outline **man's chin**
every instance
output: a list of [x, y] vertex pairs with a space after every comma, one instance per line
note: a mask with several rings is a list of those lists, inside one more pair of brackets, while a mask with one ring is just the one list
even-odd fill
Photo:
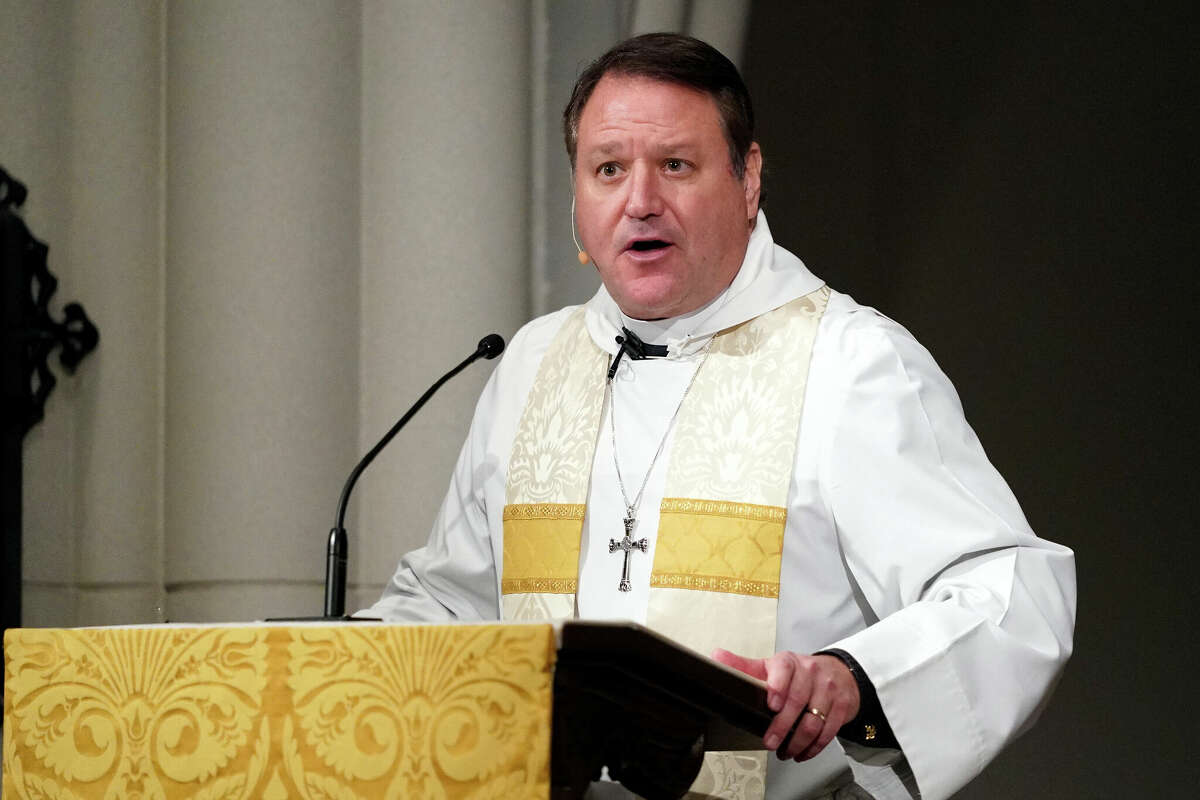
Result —
[[683, 299], [673, 294], [665, 293], [660, 295], [627, 296], [616, 302], [622, 311], [627, 316], [634, 319], [649, 321], [664, 319], [678, 315], [685, 312], [680, 310]]

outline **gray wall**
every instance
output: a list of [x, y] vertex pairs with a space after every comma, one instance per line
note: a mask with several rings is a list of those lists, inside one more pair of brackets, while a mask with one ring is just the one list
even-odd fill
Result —
[[968, 416], [989, 454], [1013, 488], [1035, 530], [1076, 550], [1080, 593], [1076, 653], [1043, 720], [961, 794], [962, 798], [1088, 798], [1183, 796], [1200, 784], [1188, 727], [1199, 711], [1193, 681], [1198, 651], [1190, 620], [1197, 605], [1195, 512], [1190, 464], [1196, 448], [1197, 219], [1195, 198], [1196, 16], [1191, 4], [1002, 4], [800, 3], [760, 0], [753, 5], [743, 67], [759, 111], [759, 134], [769, 171], [767, 211], [774, 235], [832, 285], [882, 310], [912, 330], [956, 383]]
[[[225, 620], [320, 613], [325, 540], [342, 482], [357, 459], [428, 385], [494, 329], [508, 336], [530, 315], [529, 302], [530, 2], [235, 2], [0, 0], [0, 163], [31, 190], [23, 215], [33, 232], [50, 245], [49, 267], [61, 282], [52, 310], [79, 299], [101, 330], [101, 345], [74, 376], [64, 376], [24, 445], [24, 622], [33, 625]], [[425, 540], [489, 363], [456, 380], [363, 480], [349, 519], [352, 558], [349, 605], [354, 609], [373, 602], [402, 552]]]

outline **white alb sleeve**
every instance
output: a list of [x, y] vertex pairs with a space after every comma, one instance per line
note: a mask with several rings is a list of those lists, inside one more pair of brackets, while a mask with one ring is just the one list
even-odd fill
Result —
[[1033, 721], [1071, 653], [1075, 608], [1075, 571], [1072, 551], [1034, 535], [1007, 484], [989, 461], [964, 416], [956, 391], [928, 353], [902, 327], [890, 322], [852, 332], [844, 349], [849, 365], [838, 421], [829, 432], [821, 459], [821, 482], [849, 568], [880, 621], [832, 645], [857, 658], [877, 690], [884, 711], [925, 798], [946, 798], [979, 773], [1001, 748]]

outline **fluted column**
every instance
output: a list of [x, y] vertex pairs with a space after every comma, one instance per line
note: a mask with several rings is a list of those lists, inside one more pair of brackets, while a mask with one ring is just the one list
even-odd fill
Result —
[[162, 404], [162, 164], [161, 133], [162, 4], [156, 0], [130, 3], [112, 1], [73, 4], [68, 50], [70, 58], [66, 185], [70, 187], [69, 214], [61, 255], [71, 270], [69, 297], [79, 299], [102, 333], [101, 346], [89, 356], [73, 384], [76, 404], [74, 450], [79, 596], [78, 625], [156, 621], [162, 618], [161, 422]]
[[[4, 0], [0, 4], [0, 120], [0, 164], [28, 186], [31, 193], [22, 211], [25, 221], [36, 236], [51, 245], [48, 264], [64, 287], [71, 287], [60, 248], [69, 215], [65, 182], [67, 143], [67, 92], [70, 62], [61, 59], [70, 37], [71, 8], [62, 3], [33, 3]], [[73, 530], [75, 511], [73, 447], [73, 408], [61, 386], [48, 400], [45, 419], [24, 436], [22, 456], [23, 574], [22, 612], [25, 625], [73, 624], [77, 605], [77, 551]]]
[[[529, 275], [529, 12], [527, 0], [480, 3], [462, 1], [441, 3], [401, 2], [363, 6], [363, 215], [361, 448], [369, 447], [429, 384], [473, 350], [483, 334], [496, 329], [508, 339], [527, 315]], [[351, 516], [351, 582], [358, 585], [351, 605], [371, 603], [402, 552], [425, 541], [479, 393], [494, 362], [484, 362], [446, 386], [363, 478], [359, 486], [357, 513]]]
[[165, 567], [169, 614], [173, 620], [243, 619], [276, 614], [320, 613], [324, 537], [330, 526], [337, 489], [355, 454], [358, 321], [360, 7], [343, 2], [171, 3], [168, 14], [166, 272]]
[[741, 66], [745, 36], [750, 14], [750, 0], [693, 0], [688, 27], [686, 32], [707, 42], [721, 52], [736, 65]]
[[630, 35], [658, 32], [680, 32], [684, 30], [687, 21], [688, 3], [684, 0], [635, 0]]
[[161, 150], [160, 145], [161, 1], [88, 3], [3, 3], [0, 8], [1, 135], [4, 165], [30, 187], [25, 217], [34, 233], [50, 245], [49, 267], [60, 283], [50, 309], [57, 317], [64, 302], [79, 300], [101, 331], [101, 344], [71, 376], [50, 360], [59, 381], [45, 409], [45, 418], [26, 435], [23, 459], [24, 625], [70, 625], [154, 620], [161, 605], [160, 443], [161, 363], [160, 269]]

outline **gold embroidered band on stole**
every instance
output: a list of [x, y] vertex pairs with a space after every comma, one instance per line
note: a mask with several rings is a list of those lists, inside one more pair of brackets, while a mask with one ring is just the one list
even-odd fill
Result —
[[777, 599], [779, 592], [779, 573], [787, 509], [779, 507], [737, 502], [683, 498], [664, 498], [661, 507], [655, 563], [650, 582], [651, 587], [699, 590]]
[[586, 507], [582, 504], [533, 503], [506, 505], [503, 512], [503, 559], [504, 571], [501, 583], [501, 595], [528, 593], [572, 594], [576, 591], [579, 554], [579, 533]]
[[657, 588], [671, 588], [715, 592], [765, 598], [777, 599], [779, 594], [779, 582], [759, 581], [751, 581], [715, 575], [661, 574], [655, 573], [650, 580], [650, 586]]
[[580, 541], [595, 444], [602, 412], [607, 354], [593, 344], [586, 327], [583, 307], [570, 314], [544, 355], [518, 425], [509, 462], [506, 482], [501, 573], [501, 612], [504, 620], [558, 619], [573, 615], [578, 571]]
[[501, 519], [506, 522], [512, 520], [533, 520], [537, 519], [552, 520], [566, 519], [583, 520], [586, 508], [585, 504], [535, 503], [511, 504], [505, 506]]
[[786, 508], [748, 503], [713, 500], [701, 500], [686, 498], [664, 498], [660, 506], [661, 513], [698, 514], [702, 515], [738, 517], [753, 521], [773, 522], [781, 524], [786, 523]]

